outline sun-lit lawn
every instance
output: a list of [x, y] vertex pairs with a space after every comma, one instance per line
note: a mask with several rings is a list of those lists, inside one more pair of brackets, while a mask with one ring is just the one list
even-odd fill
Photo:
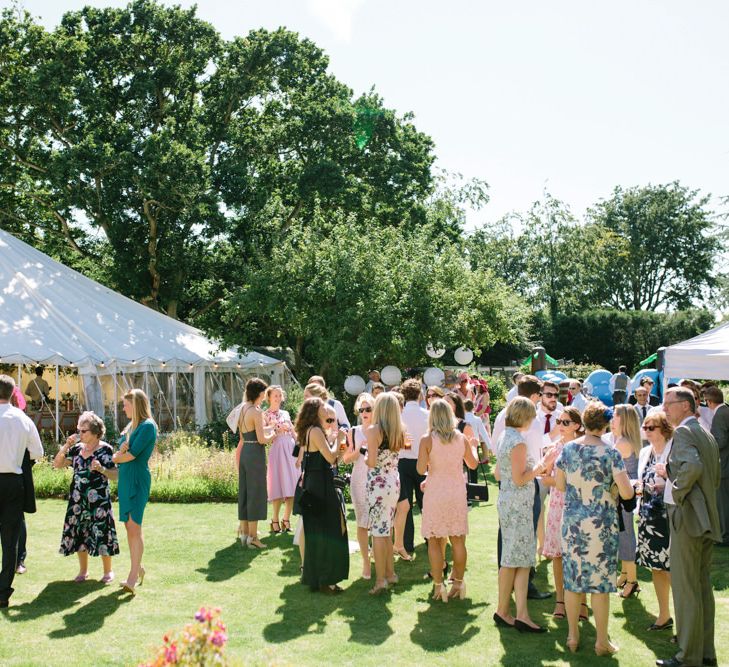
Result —
[[[267, 537], [270, 548], [263, 552], [244, 550], [234, 539], [236, 508], [233, 504], [150, 505], [145, 519], [147, 579], [134, 600], [120, 594], [116, 585], [104, 587], [95, 580], [80, 585], [69, 582], [76, 573], [76, 559], [56, 554], [66, 503], [55, 500], [40, 501], [38, 514], [29, 516], [29, 573], [17, 578], [11, 608], [0, 613], [0, 665], [134, 664], [149, 657], [165, 632], [183, 627], [202, 603], [222, 607], [230, 638], [227, 653], [234, 663], [298, 665], [341, 664], [542, 665], [611, 663], [593, 656], [594, 629], [583, 626], [582, 650], [575, 656], [565, 653], [566, 623], [551, 620], [553, 600], [531, 604], [534, 619], [551, 627], [548, 635], [527, 636], [494, 627], [492, 619], [496, 597], [495, 545], [496, 513], [493, 503], [470, 512], [468, 599], [444, 604], [429, 601], [430, 586], [423, 581], [428, 559], [421, 545], [415, 562], [395, 565], [401, 579], [392, 595], [376, 598], [366, 595], [370, 583], [356, 578], [360, 567], [359, 554], [352, 555], [350, 579], [342, 596], [330, 597], [311, 593], [298, 583], [300, 558], [290, 536]], [[656, 658], [672, 655], [669, 633], [645, 633], [656, 609], [652, 587], [643, 573], [643, 592], [638, 599], [611, 602], [611, 637], [622, 648], [613, 662], [626, 665], [651, 665]], [[729, 552], [717, 549], [714, 580], [717, 593], [717, 636], [720, 665], [729, 661], [729, 640], [721, 629], [729, 626]], [[540, 588], [551, 587], [551, 575], [545, 562], [538, 567]], [[128, 565], [126, 543], [116, 563], [116, 574], [122, 579]], [[101, 576], [100, 562], [94, 560], [92, 576]]]

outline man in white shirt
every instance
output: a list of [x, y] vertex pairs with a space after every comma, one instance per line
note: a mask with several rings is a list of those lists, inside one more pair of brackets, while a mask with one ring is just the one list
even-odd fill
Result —
[[[348, 430], [351, 426], [342, 403], [335, 398], [330, 398], [327, 402], [334, 408], [339, 428]], [[326, 384], [324, 378], [316, 375], [310, 377], [307, 384], [318, 384], [326, 389]]]
[[513, 386], [508, 392], [506, 397], [506, 401], [508, 402], [518, 395], [518, 388], [517, 386], [520, 379], [524, 377], [524, 373], [517, 371], [512, 375]]
[[622, 404], [627, 401], [627, 396], [631, 381], [630, 377], [627, 374], [627, 366], [621, 365], [618, 370], [618, 372], [612, 375], [609, 382], [609, 390], [611, 393], [614, 405]]
[[581, 381], [576, 379], [570, 379], [569, 391], [572, 396], [572, 400], [570, 404], [582, 413], [587, 405], [588, 400], [582, 392], [583, 387]]
[[21, 410], [11, 405], [10, 401], [15, 385], [13, 379], [5, 375], [0, 375], [0, 539], [2, 546], [2, 568], [0, 572], [0, 608], [7, 607], [13, 591], [12, 585], [16, 572], [18, 543], [25, 500], [25, 487], [23, 481], [22, 464], [26, 449], [34, 460], [43, 456], [43, 448], [35, 425]]
[[394, 524], [394, 551], [398, 553], [403, 560], [412, 560], [410, 553], [414, 552], [414, 525], [412, 511], [413, 493], [418, 506], [422, 510], [423, 495], [420, 486], [425, 477], [417, 473], [416, 466], [419, 452], [420, 440], [428, 431], [428, 411], [419, 406], [422, 388], [420, 381], [416, 379], [409, 379], [402, 384], [400, 390], [404, 397], [405, 403], [402, 413], [402, 422], [405, 428], [406, 447], [402, 448], [399, 453], [398, 469], [400, 477], [400, 494]]
[[381, 383], [381, 379], [379, 371], [374, 369], [369, 371], [368, 376], [368, 381], [365, 386], [365, 392], [372, 394], [373, 384]]
[[536, 419], [542, 426], [544, 438], [544, 444], [549, 444], [559, 437], [556, 421], [562, 413], [563, 409], [562, 405], [558, 402], [559, 392], [559, 388], [557, 384], [551, 381], [545, 381], [542, 386], [542, 391], [540, 397], [540, 401], [537, 407], [537, 415]]

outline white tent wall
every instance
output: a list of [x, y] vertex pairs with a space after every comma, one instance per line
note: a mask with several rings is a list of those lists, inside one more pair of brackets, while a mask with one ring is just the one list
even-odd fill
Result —
[[[291, 376], [283, 361], [255, 352], [244, 353], [234, 348], [223, 349], [197, 329], [133, 301], [87, 278], [22, 242], [4, 230], [0, 230], [0, 366], [26, 365], [21, 384], [24, 389], [36, 365], [48, 366], [46, 378], [53, 388], [50, 397], [61, 399], [59, 392], [76, 395], [75, 416], [82, 407], [112, 415], [118, 427], [127, 422], [120, 407], [124, 393], [132, 387], [144, 388], [150, 397], [155, 417], [163, 428], [187, 424], [203, 425], [215, 416], [214, 403], [221, 400], [222, 379], [215, 379], [220, 372], [238, 378], [235, 385], [228, 385], [229, 399], [233, 400], [242, 379], [260, 374], [266, 380], [282, 384]], [[38, 407], [38, 414], [58, 424], [64, 416], [71, 423], [74, 412], [60, 408], [57, 420], [55, 406]], [[58, 368], [59, 380], [54, 379]]]
[[729, 380], [729, 322], [686, 341], [667, 347], [665, 351], [664, 376], [666, 381], [672, 378], [695, 378], [717, 380]]

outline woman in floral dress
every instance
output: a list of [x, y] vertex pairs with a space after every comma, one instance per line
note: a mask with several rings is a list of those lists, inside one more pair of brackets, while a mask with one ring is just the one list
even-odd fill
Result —
[[60, 449], [54, 460], [54, 468], [72, 467], [73, 475], [59, 553], [66, 555], [77, 553], [79, 564], [79, 572], [74, 581], [80, 584], [88, 579], [88, 556], [101, 556], [104, 574], [101, 580], [105, 584], [113, 581], [112, 556], [119, 553], [118, 543], [109, 488], [109, 479], [116, 479], [118, 472], [112, 460], [113, 448], [101, 440], [106, 432], [103, 420], [92, 412], [84, 412], [78, 419], [78, 435], [71, 435]]
[[400, 482], [398, 468], [399, 452], [404, 443], [404, 429], [402, 423], [399, 401], [393, 393], [385, 392], [376, 397], [372, 422], [366, 432], [367, 442], [367, 464], [369, 468], [367, 480], [367, 494], [369, 509], [369, 524], [372, 537], [376, 576], [375, 586], [370, 590], [370, 594], [378, 594], [386, 590], [390, 583], [396, 583], [397, 578], [394, 572], [394, 552], [391, 534], [400, 491]]
[[663, 411], [655, 411], [648, 414], [643, 423], [643, 430], [650, 446], [642, 449], [639, 457], [638, 478], [641, 482], [642, 494], [639, 511], [637, 538], [637, 564], [650, 569], [659, 607], [658, 618], [647, 629], [651, 631], [673, 628], [673, 621], [670, 615], [670, 595], [671, 579], [669, 553], [670, 529], [666, 506], [663, 499], [666, 484], [665, 473], [665, 465], [671, 450], [673, 429]]
[[617, 569], [619, 532], [617, 503], [611, 493], [612, 484], [616, 484], [620, 496], [625, 499], [631, 499], [634, 493], [619, 451], [601, 440], [613, 416], [612, 411], [599, 401], [591, 401], [582, 414], [585, 436], [579, 440], [565, 445], [556, 463], [556, 488], [566, 494], [562, 524], [565, 601], [569, 630], [567, 646], [573, 653], [579, 648], [579, 612], [582, 593], [590, 593], [596, 628], [595, 651], [597, 655], [609, 655], [618, 651], [608, 637], [609, 593], [616, 591], [615, 574]]
[[[553, 614], [555, 618], [565, 618], [563, 573], [562, 572], [562, 517], [564, 509], [564, 494], [555, 487], [556, 470], [553, 465], [550, 471], [541, 479], [544, 485], [551, 488], [547, 516], [543, 549], [543, 555], [552, 560], [552, 566], [555, 585], [555, 608]], [[556, 421], [559, 431], [559, 438], [553, 445], [553, 450], [556, 456], [560, 454], [565, 444], [574, 441], [583, 431], [581, 414], [576, 408], [567, 406]]]

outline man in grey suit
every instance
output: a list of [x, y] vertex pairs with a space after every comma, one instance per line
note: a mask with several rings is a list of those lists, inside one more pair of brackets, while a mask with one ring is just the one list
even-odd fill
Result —
[[716, 386], [708, 386], [703, 393], [708, 407], [713, 413], [713, 418], [711, 424], [711, 433], [718, 444], [721, 467], [721, 481], [717, 499], [722, 535], [721, 546], [729, 546], [729, 406], [725, 403], [722, 391]]
[[672, 503], [668, 505], [671, 535], [669, 555], [679, 651], [673, 658], [655, 661], [659, 667], [671, 667], [717, 665], [714, 643], [715, 605], [710, 578], [713, 542], [722, 539], [716, 497], [720, 481], [719, 451], [714, 437], [701, 426], [696, 418], [696, 406], [693, 392], [683, 388], [672, 388], [666, 394], [663, 405], [669, 420], [675, 428], [672, 447], [667, 467]]

